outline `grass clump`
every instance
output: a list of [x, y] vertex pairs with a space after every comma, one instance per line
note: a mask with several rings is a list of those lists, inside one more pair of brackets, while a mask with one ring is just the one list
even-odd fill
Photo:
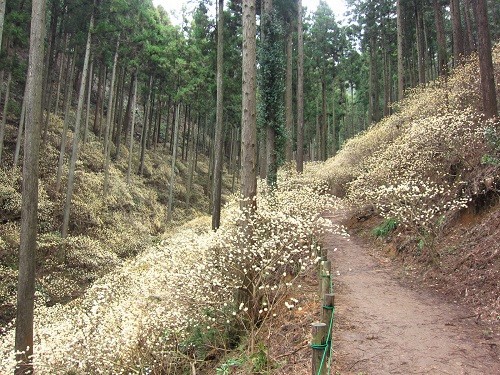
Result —
[[372, 232], [374, 236], [378, 238], [380, 237], [385, 238], [387, 237], [396, 229], [398, 224], [396, 220], [392, 218], [388, 219], [385, 219], [383, 223], [378, 226], [374, 228]]

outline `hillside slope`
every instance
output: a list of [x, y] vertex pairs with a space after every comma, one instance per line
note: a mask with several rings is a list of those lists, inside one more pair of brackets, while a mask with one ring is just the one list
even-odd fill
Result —
[[[405, 269], [423, 282], [442, 290], [454, 300], [462, 300], [472, 305], [476, 310], [477, 317], [495, 323], [500, 321], [500, 120], [485, 121], [481, 114], [480, 86], [477, 58], [472, 57], [464, 66], [456, 70], [449, 76], [408, 93], [408, 97], [394, 109], [395, 113], [346, 143], [337, 156], [327, 161], [318, 176], [328, 180], [332, 192], [350, 202], [355, 212], [348, 224], [352, 229], [366, 234], [388, 250], [389, 255], [406, 260]], [[496, 74], [496, 82], [500, 82], [500, 46], [496, 45], [493, 56]]]
[[[51, 116], [46, 140], [42, 145], [40, 169], [39, 210], [39, 232], [37, 258], [37, 305], [51, 306], [58, 303], [66, 303], [83, 293], [90, 284], [122, 263], [160, 240], [165, 232], [192, 218], [208, 211], [208, 199], [206, 194], [208, 179], [208, 161], [202, 149], [199, 153], [197, 167], [194, 173], [189, 206], [186, 202], [190, 163], [179, 158], [176, 163], [173, 222], [167, 223], [168, 188], [171, 174], [171, 159], [168, 151], [160, 144], [156, 150], [146, 150], [143, 177], [136, 174], [139, 163], [139, 142], [135, 142], [130, 183], [127, 184], [128, 148], [122, 146], [120, 156], [110, 165], [110, 190], [106, 197], [103, 193], [104, 170], [103, 141], [90, 131], [89, 141], [82, 147], [77, 167], [70, 223], [70, 235], [66, 238], [61, 238], [60, 231], [64, 202], [66, 195], [67, 161], [70, 157], [73, 133], [69, 130], [62, 174], [61, 191], [56, 190], [56, 176], [63, 123], [62, 118]], [[3, 165], [0, 169], [0, 307], [0, 325], [9, 322], [15, 315], [15, 300], [17, 280], [17, 258], [21, 210], [21, 168], [11, 169], [17, 131], [13, 122], [7, 126]]]

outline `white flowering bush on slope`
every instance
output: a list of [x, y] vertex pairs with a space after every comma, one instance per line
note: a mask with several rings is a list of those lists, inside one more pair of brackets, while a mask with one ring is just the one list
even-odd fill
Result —
[[[244, 238], [238, 225], [242, 217], [235, 198], [225, 207], [223, 224], [217, 232], [210, 231], [208, 219], [198, 219], [182, 227], [178, 232], [94, 283], [84, 296], [67, 304], [50, 307], [40, 306], [36, 307], [34, 362], [38, 374], [68, 374], [183, 373], [190, 362], [195, 366], [204, 359], [204, 340], [214, 340], [210, 345], [224, 344], [216, 337], [226, 334], [243, 323], [250, 332], [254, 327], [249, 317], [261, 320], [271, 315], [277, 303], [286, 303], [292, 308], [287, 291], [297, 276], [317, 261], [317, 250], [321, 236], [332, 227], [318, 214], [326, 208], [335, 205], [336, 201], [324, 193], [326, 186], [306, 172], [303, 176], [281, 171], [277, 189], [272, 192], [262, 190], [257, 199], [258, 212], [251, 220], [254, 227], [252, 238]], [[13, 329], [7, 329], [0, 339], [2, 360], [0, 372], [9, 373], [13, 366]], [[244, 286], [244, 280], [251, 280], [252, 297], [246, 305], [237, 298]]]
[[[427, 86], [415, 89], [408, 93], [408, 97], [399, 104], [396, 113], [376, 124], [365, 133], [348, 142], [338, 156], [326, 162], [325, 167], [318, 175], [328, 180], [334, 193], [345, 195], [354, 206], [363, 209], [370, 207], [386, 219], [393, 220], [414, 234], [419, 246], [429, 248], [431, 257], [435, 238], [453, 215], [468, 204], [481, 189], [477, 189], [477, 185], [494, 187], [499, 181], [500, 167], [481, 165], [486, 155], [493, 155], [495, 151], [487, 136], [493, 129], [500, 129], [500, 121], [496, 120], [485, 121], [481, 114], [480, 88], [478, 64], [476, 56], [446, 79], [440, 79]], [[496, 71], [500, 72], [500, 46], [496, 46], [494, 52]]]

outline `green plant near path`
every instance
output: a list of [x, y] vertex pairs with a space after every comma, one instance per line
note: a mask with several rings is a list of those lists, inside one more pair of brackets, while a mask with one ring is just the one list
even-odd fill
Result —
[[383, 220], [385, 221], [380, 225], [374, 228], [372, 232], [375, 236], [376, 238], [381, 237], [385, 238], [386, 237], [397, 228], [398, 224], [397, 220], [392, 218], [388, 218], [390, 219]]

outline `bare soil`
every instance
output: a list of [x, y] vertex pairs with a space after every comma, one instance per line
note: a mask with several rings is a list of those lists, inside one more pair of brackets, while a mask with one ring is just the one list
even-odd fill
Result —
[[[334, 332], [334, 366], [332, 373], [347, 374], [500, 374], [500, 335], [497, 325], [480, 320], [474, 310], [458, 301], [447, 300], [444, 294], [408, 278], [401, 279], [401, 263], [396, 262], [372, 246], [368, 246], [359, 238], [348, 239], [332, 234], [326, 242], [333, 265], [336, 299], [336, 320]], [[346, 217], [341, 213], [330, 216], [335, 223], [343, 222]]]

